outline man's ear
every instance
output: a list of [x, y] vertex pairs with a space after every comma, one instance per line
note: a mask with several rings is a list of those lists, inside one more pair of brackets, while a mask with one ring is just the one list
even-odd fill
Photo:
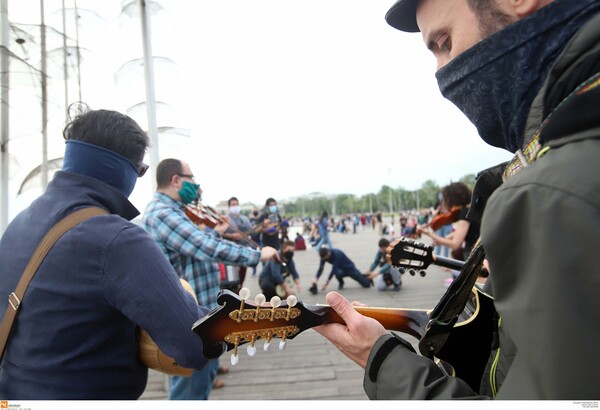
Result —
[[509, 0], [510, 7], [511, 7], [515, 15], [520, 19], [526, 17], [555, 0]]

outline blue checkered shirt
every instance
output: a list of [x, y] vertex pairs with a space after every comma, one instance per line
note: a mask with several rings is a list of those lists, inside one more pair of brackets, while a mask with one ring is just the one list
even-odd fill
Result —
[[216, 300], [220, 287], [220, 271], [218, 262], [228, 265], [247, 266], [256, 266], [260, 260], [260, 251], [238, 245], [222, 239], [217, 231], [206, 232], [200, 229], [186, 216], [181, 203], [162, 193], [157, 192], [145, 210], [141, 225], [156, 241], [173, 266], [179, 277], [185, 279], [195, 290], [199, 304], [212, 309], [217, 305]]

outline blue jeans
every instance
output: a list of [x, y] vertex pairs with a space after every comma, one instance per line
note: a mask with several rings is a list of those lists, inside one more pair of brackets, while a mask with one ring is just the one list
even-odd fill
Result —
[[[436, 231], [436, 234], [442, 237], [446, 237], [448, 235], [452, 232], [452, 224], [446, 224]], [[449, 257], [449, 248], [445, 246], [441, 246], [439, 245], [435, 247], [435, 254], [440, 256]]]
[[219, 359], [214, 359], [209, 361], [205, 367], [199, 370], [194, 370], [191, 377], [169, 376], [169, 400], [208, 400], [219, 366]]
[[320, 238], [315, 246], [315, 249], [318, 250], [325, 244], [327, 245], [330, 250], [332, 247], [329, 237], [328, 233], [327, 235], [323, 236]]

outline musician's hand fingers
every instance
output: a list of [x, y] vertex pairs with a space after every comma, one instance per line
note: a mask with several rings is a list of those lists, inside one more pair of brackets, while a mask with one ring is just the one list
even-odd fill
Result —
[[339, 350], [362, 367], [366, 366], [367, 360], [371, 349], [374, 344], [386, 331], [380, 323], [373, 319], [364, 316], [355, 311], [349, 301], [336, 292], [329, 292], [326, 297], [328, 303], [344, 321], [347, 325], [333, 324], [316, 327], [314, 329], [332, 342]]

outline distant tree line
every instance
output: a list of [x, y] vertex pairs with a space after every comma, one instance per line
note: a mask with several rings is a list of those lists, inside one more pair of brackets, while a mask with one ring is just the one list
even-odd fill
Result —
[[[372, 193], [359, 196], [352, 194], [339, 194], [335, 195], [319, 194], [308, 195], [284, 202], [285, 215], [289, 217], [300, 217], [320, 215], [323, 211], [327, 211], [330, 216], [348, 214], [373, 213], [380, 210], [385, 213], [396, 212], [401, 212], [405, 210], [430, 208], [435, 206], [438, 201], [438, 194], [441, 188], [434, 180], [426, 180], [418, 190], [407, 190], [401, 187], [395, 188], [385, 185], [376, 193]], [[458, 180], [473, 189], [475, 181], [475, 174], [469, 174]]]

